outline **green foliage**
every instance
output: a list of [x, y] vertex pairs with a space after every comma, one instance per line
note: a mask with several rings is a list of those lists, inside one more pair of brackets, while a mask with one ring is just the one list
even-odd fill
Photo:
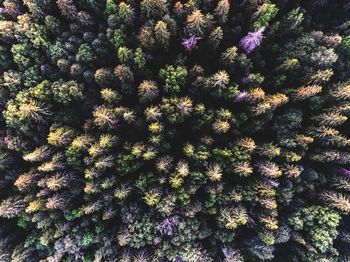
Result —
[[340, 46], [342, 53], [343, 51], [345, 55], [350, 56], [350, 35], [347, 36], [342, 39], [342, 41]]
[[65, 49], [63, 45], [60, 41], [56, 41], [55, 43], [51, 44], [49, 50], [50, 48], [50, 56], [51, 60], [55, 63], [57, 63], [59, 59], [68, 57], [68, 53]]
[[61, 29], [60, 30], [61, 23], [60, 25], [60, 20], [53, 16], [49, 15], [45, 17], [45, 26], [49, 33], [55, 34], [59, 33]]
[[145, 55], [141, 48], [137, 48], [134, 53], [134, 63], [137, 69], [141, 70], [145, 67], [146, 61]]
[[165, 90], [169, 92], [174, 93], [180, 92], [180, 89], [185, 83], [187, 75], [187, 71], [185, 67], [181, 66], [177, 66], [175, 69], [175, 67], [171, 65], [167, 65], [167, 66], [159, 71], [159, 76], [165, 83]]
[[80, 244], [85, 247], [87, 247], [91, 245], [94, 241], [94, 236], [90, 233], [85, 233], [83, 236], [83, 237]]
[[82, 216], [84, 214], [79, 210], [75, 210], [77, 209], [73, 210], [72, 211], [65, 214], [64, 216], [67, 221], [71, 221], [78, 218]]
[[88, 44], [81, 44], [79, 48], [76, 56], [76, 60], [79, 62], [86, 63], [93, 63], [97, 58], [92, 49]]
[[259, 6], [257, 11], [256, 11], [253, 16], [255, 19], [253, 20], [255, 20], [253, 24], [254, 30], [257, 30], [264, 27], [266, 28], [269, 24], [271, 20], [275, 17], [278, 11], [277, 5], [270, 3], [270, 1], [267, 1], [260, 6]]
[[37, 24], [33, 24], [33, 27], [31, 31], [26, 32], [26, 35], [30, 41], [31, 41], [34, 46], [41, 46], [47, 48], [49, 45], [49, 41], [47, 36], [46, 27], [42, 25]]
[[35, 64], [38, 64], [40, 61], [39, 54], [36, 49], [32, 47], [29, 43], [25, 43], [21, 44], [16, 44], [12, 46], [11, 51], [13, 55], [13, 61], [18, 65], [19, 69], [24, 71]]
[[75, 81], [70, 81], [66, 82], [61, 79], [61, 80], [57, 81], [52, 84], [51, 88], [53, 95], [54, 100], [60, 103], [67, 104], [73, 101], [79, 100], [82, 99], [83, 93], [83, 86]]
[[26, 227], [27, 229], [28, 223], [28, 222], [24, 216], [21, 216], [18, 220], [17, 225], [20, 227], [25, 229]]
[[105, 11], [107, 15], [113, 15], [117, 13], [117, 6], [114, 1], [115, 0], [106, 0], [106, 9]]
[[131, 223], [128, 227], [129, 231], [130, 232], [132, 237], [130, 242], [130, 246], [138, 249], [144, 247], [153, 243], [153, 241], [155, 233], [155, 226], [154, 221], [152, 221], [150, 216], [145, 215], [136, 220], [132, 225]]
[[125, 45], [126, 39], [126, 37], [124, 31], [121, 29], [116, 29], [114, 32], [113, 36], [112, 41], [113, 44], [115, 49], [117, 50], [124, 45]]
[[45, 101], [50, 99], [52, 92], [51, 88], [52, 84], [50, 81], [46, 80], [44, 80], [39, 84], [27, 90], [28, 94], [30, 94], [32, 97], [37, 99], [41, 101]]
[[332, 247], [334, 239], [335, 239], [338, 233], [337, 231], [337, 227], [339, 224], [340, 219], [340, 215], [336, 212], [329, 208], [320, 206], [311, 206], [309, 207], [302, 208], [290, 217], [289, 220], [290, 225], [296, 230], [305, 232], [307, 238], [310, 242], [313, 245], [317, 248], [322, 252], [326, 252]]

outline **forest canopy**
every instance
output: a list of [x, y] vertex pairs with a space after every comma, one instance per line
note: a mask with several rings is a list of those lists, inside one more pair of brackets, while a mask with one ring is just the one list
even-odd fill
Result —
[[312, 262], [316, 261], [339, 262], [350, 261], [350, 24], [350, 2], [344, 0], [26, 0], [0, 0], [0, 261], [7, 262], [240, 262], [271, 261]]

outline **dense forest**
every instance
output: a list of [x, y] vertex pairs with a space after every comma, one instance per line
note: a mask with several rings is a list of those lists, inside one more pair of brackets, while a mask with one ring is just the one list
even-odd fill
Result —
[[286, 262], [350, 262], [350, 99], [350, 1], [337, 0], [0, 0], [0, 262], [245, 262], [269, 261]]

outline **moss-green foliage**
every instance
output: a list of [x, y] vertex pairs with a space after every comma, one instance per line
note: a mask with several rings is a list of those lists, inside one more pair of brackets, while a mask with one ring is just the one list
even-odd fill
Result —
[[346, 36], [342, 39], [342, 40], [340, 48], [341, 48], [341, 49], [344, 53], [345, 54], [348, 56], [350, 56], [350, 35]]
[[254, 23], [253, 24], [254, 29], [256, 30], [263, 27], [267, 27], [272, 19], [275, 17], [278, 12], [278, 9], [276, 5], [277, 4], [273, 4], [269, 1], [265, 1], [265, 3], [259, 7], [259, 8], [253, 16]]
[[59, 80], [59, 81], [53, 83], [51, 87], [50, 88], [52, 92], [54, 100], [60, 103], [66, 104], [72, 101], [81, 99], [83, 95], [83, 86], [75, 81], [71, 81], [65, 82], [63, 80]]
[[11, 51], [13, 56], [13, 60], [17, 65], [19, 69], [23, 71], [25, 74], [25, 70], [34, 65], [39, 63], [40, 59], [38, 51], [27, 42], [23, 43], [19, 43], [12, 46]]
[[87, 44], [81, 44], [76, 55], [76, 59], [78, 62], [87, 63], [93, 63], [96, 59], [97, 58], [93, 51], [92, 47]]
[[165, 86], [164, 87], [166, 91], [177, 93], [175, 92], [180, 92], [180, 89], [184, 84], [186, 80], [187, 75], [187, 71], [185, 67], [178, 66], [175, 68], [171, 65], [167, 65], [166, 67], [161, 69], [159, 72], [159, 77], [165, 82]]
[[303, 1], [297, 0], [192, 0], [188, 1], [146, 0], [2, 0], [0, 7], [0, 261], [70, 261], [167, 262], [320, 261], [341, 262], [350, 260], [350, 141], [349, 137], [350, 97], [350, 4], [346, 1], [316, 0]]
[[141, 70], [145, 67], [146, 61], [145, 55], [141, 48], [137, 48], [135, 51], [134, 56], [134, 63], [136, 67], [136, 68]]
[[312, 206], [303, 208], [298, 211], [289, 218], [289, 223], [295, 230], [305, 232], [306, 236], [310, 241], [310, 243], [320, 250], [321, 252], [325, 252], [331, 248], [332, 248], [333, 242], [337, 235], [338, 234], [337, 227], [339, 225], [340, 217], [339, 213], [326, 207], [316, 206]]

